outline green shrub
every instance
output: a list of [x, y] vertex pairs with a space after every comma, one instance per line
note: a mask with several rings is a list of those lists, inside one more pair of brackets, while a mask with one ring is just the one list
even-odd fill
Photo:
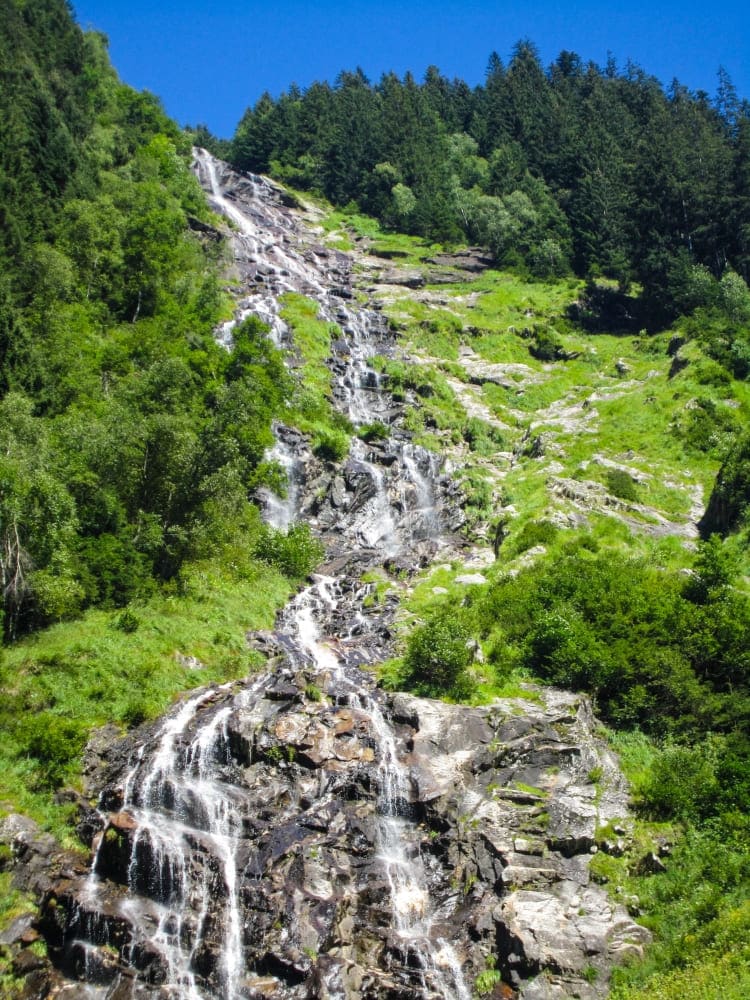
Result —
[[364, 425], [358, 429], [358, 436], [364, 441], [368, 443], [378, 441], [387, 440], [390, 434], [389, 427], [381, 422], [375, 422], [373, 423]]
[[64, 718], [48, 711], [44, 711], [33, 715], [26, 714], [19, 720], [14, 734], [22, 752], [33, 758], [37, 772], [39, 786], [47, 788], [56, 788], [63, 784], [76, 766], [87, 738], [88, 728], [82, 721]]
[[528, 349], [530, 354], [536, 359], [542, 361], [555, 361], [567, 358], [567, 353], [560, 338], [555, 331], [547, 328], [536, 328], [533, 332]]
[[424, 625], [414, 630], [408, 640], [404, 663], [408, 683], [421, 694], [436, 696], [447, 695], [460, 696], [467, 688], [466, 668], [470, 665], [472, 656], [470, 646], [471, 632], [456, 612], [447, 611], [440, 614]]
[[750, 600], [734, 586], [708, 587], [704, 604], [690, 599], [692, 580], [681, 574], [611, 552], [563, 552], [553, 561], [540, 562], [512, 577], [501, 577], [475, 597], [471, 610], [494, 657], [499, 664], [514, 664], [549, 682], [590, 692], [595, 698], [600, 716], [623, 729], [637, 727], [656, 735], [701, 734], [706, 728], [727, 731], [741, 724], [750, 708]]
[[325, 551], [323, 545], [312, 533], [307, 524], [295, 523], [285, 533], [266, 526], [261, 529], [256, 550], [259, 557], [277, 568], [292, 580], [301, 580], [308, 576], [323, 558]]
[[131, 634], [137, 631], [140, 626], [140, 620], [136, 614], [131, 610], [126, 608], [114, 619], [113, 627], [127, 634]]
[[324, 430], [317, 433], [313, 446], [314, 455], [324, 461], [333, 462], [342, 462], [347, 455], [350, 445], [349, 436], [344, 431], [334, 430]]
[[498, 969], [485, 969], [477, 975], [475, 982], [475, 991], [480, 996], [484, 996], [492, 992], [495, 986], [502, 981], [502, 976]]
[[527, 521], [518, 533], [512, 539], [512, 550], [517, 554], [521, 554], [534, 547], [541, 545], [547, 546], [553, 543], [558, 535], [559, 529], [552, 523], [544, 519]]
[[734, 436], [742, 427], [735, 412], [727, 406], [722, 406], [709, 397], [700, 396], [691, 401], [672, 424], [672, 432], [689, 449], [700, 454], [708, 454], [717, 458], [723, 458], [734, 442]]
[[147, 721], [156, 718], [165, 707], [157, 700], [146, 695], [136, 695], [132, 700], [128, 702], [123, 711], [123, 720], [128, 727], [136, 727]]
[[709, 748], [704, 744], [698, 747], [670, 746], [658, 754], [652, 764], [648, 780], [641, 791], [643, 804], [650, 814], [657, 818], [698, 819], [715, 798], [719, 790], [716, 774], [715, 754], [707, 752]]
[[718, 473], [706, 511], [699, 525], [703, 538], [715, 532], [725, 535], [738, 529], [746, 518], [750, 497], [750, 435], [745, 434], [736, 441]]
[[627, 471], [620, 469], [607, 469], [605, 475], [606, 485], [610, 494], [628, 502], [638, 502], [639, 496], [635, 482], [631, 476]]
[[503, 448], [505, 444], [505, 440], [500, 429], [489, 424], [476, 417], [471, 417], [467, 421], [462, 430], [463, 437], [472, 451], [484, 456], [488, 456]]

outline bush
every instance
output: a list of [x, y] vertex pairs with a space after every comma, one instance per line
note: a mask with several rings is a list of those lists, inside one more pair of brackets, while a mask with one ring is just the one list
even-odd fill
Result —
[[527, 521], [512, 541], [512, 547], [515, 554], [520, 554], [534, 547], [541, 545], [547, 546], [554, 542], [559, 529], [546, 519]]
[[733, 441], [733, 436], [741, 427], [736, 415], [729, 407], [719, 405], [709, 397], [698, 397], [684, 408], [679, 418], [673, 425], [673, 433], [690, 449], [697, 452], [709, 454], [713, 457], [722, 458]]
[[546, 681], [587, 691], [595, 698], [600, 717], [621, 727], [636, 727], [660, 736], [697, 736], [709, 728], [725, 732], [743, 724], [750, 710], [750, 661], [748, 638], [750, 630], [750, 602], [745, 595], [723, 584], [728, 570], [713, 548], [699, 552], [696, 564], [699, 579], [705, 577], [699, 596], [705, 603], [695, 603], [694, 579], [608, 551], [595, 554], [562, 551], [554, 561], [536, 564], [512, 577], [501, 578], [475, 598], [471, 609], [498, 662], [514, 663]]
[[634, 480], [627, 471], [619, 469], [608, 469], [606, 472], [606, 485], [610, 494], [628, 502], [638, 502], [639, 496]]
[[318, 433], [313, 448], [314, 455], [324, 461], [333, 462], [342, 462], [348, 453], [350, 444], [349, 435], [343, 431], [333, 430], [325, 430]]
[[705, 514], [699, 523], [700, 532], [704, 538], [715, 532], [725, 535], [738, 529], [746, 518], [748, 506], [750, 502], [750, 435], [743, 435], [735, 444], [719, 471]]
[[140, 626], [140, 620], [132, 610], [126, 608], [114, 619], [113, 626], [114, 628], [127, 634], [131, 634], [137, 631]]
[[714, 800], [719, 789], [715, 772], [715, 753], [706, 752], [710, 749], [705, 744], [695, 748], [680, 746], [670, 746], [663, 750], [652, 764], [648, 780], [642, 790], [642, 801], [648, 812], [655, 817], [662, 819], [676, 818], [684, 820], [695, 820], [705, 813], [708, 804]]
[[563, 360], [568, 357], [561, 340], [555, 331], [545, 328], [538, 328], [533, 331], [532, 338], [528, 348], [530, 354], [536, 359], [542, 361], [550, 361]]
[[464, 674], [472, 659], [470, 644], [471, 634], [466, 626], [455, 612], [444, 612], [414, 631], [409, 638], [404, 663], [408, 681], [419, 694], [434, 696], [454, 695], [459, 697], [468, 689], [468, 679]]
[[358, 436], [367, 443], [385, 440], [387, 440], [390, 434], [389, 428], [383, 422], [375, 422], [370, 424], [364, 425], [358, 430]]
[[46, 711], [33, 715], [25, 715], [19, 723], [15, 733], [22, 752], [34, 758], [39, 777], [39, 786], [51, 789], [60, 787], [75, 766], [87, 739], [88, 727], [79, 720], [66, 719], [51, 712]]
[[257, 544], [256, 552], [260, 558], [277, 568], [292, 580], [301, 580], [308, 576], [323, 558], [325, 551], [321, 542], [315, 538], [307, 525], [298, 523], [292, 525], [286, 533], [264, 526], [261, 531]]
[[146, 695], [139, 695], [130, 700], [123, 711], [123, 720], [127, 726], [132, 728], [140, 725], [145, 722], [155, 718], [164, 710], [164, 706], [155, 699]]
[[493, 454], [504, 446], [505, 442], [502, 432], [497, 428], [475, 417], [470, 417], [464, 426], [462, 432], [463, 437], [472, 451], [484, 456], [488, 456]]

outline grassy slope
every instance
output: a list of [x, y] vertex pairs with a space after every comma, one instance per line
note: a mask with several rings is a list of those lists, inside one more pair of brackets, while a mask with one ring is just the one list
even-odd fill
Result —
[[[569, 320], [568, 308], [582, 292], [578, 281], [528, 282], [514, 275], [489, 271], [477, 279], [412, 291], [392, 285], [377, 290], [415, 365], [381, 361], [394, 389], [413, 402], [407, 421], [424, 445], [456, 456], [469, 499], [470, 530], [478, 542], [492, 538], [492, 525], [500, 515], [508, 520], [508, 536], [494, 565], [482, 571], [488, 579], [524, 565], [530, 557], [550, 560], [581, 529], [590, 533], [599, 547], [648, 557], [664, 568], [679, 569], [689, 565], [695, 537], [689, 526], [704, 509], [726, 442], [721, 429], [706, 418], [701, 406], [715, 407], [724, 427], [748, 423], [748, 385], [727, 378], [693, 341], [680, 351], [689, 363], [675, 374], [667, 349], [673, 330], [653, 337], [588, 334]], [[673, 867], [667, 876], [637, 875], [638, 861], [664, 839], [680, 841], [682, 828], [638, 820], [627, 855], [615, 859], [601, 852], [593, 869], [618, 901], [639, 899], [638, 909], [655, 934], [655, 944], [644, 965], [617, 974], [614, 1000], [739, 1000], [750, 993], [750, 910], [730, 878], [731, 891], [721, 888], [736, 858], [714, 859], [715, 845], [691, 832], [680, 846], [684, 878]], [[402, 593], [402, 636], [440, 609], [458, 606], [474, 588], [455, 580], [466, 568], [457, 561], [431, 568], [412, 582], [376, 580], [371, 601], [382, 600], [390, 585]], [[383, 267], [430, 268], [424, 260], [436, 250], [414, 239], [381, 233], [372, 222], [338, 212], [328, 218], [332, 238], [388, 258]], [[637, 797], [657, 748], [638, 733], [612, 735]], [[550, 330], [572, 360], [539, 361], [530, 354], [528, 330]], [[520, 693], [517, 676], [498, 684], [489, 669], [475, 668], [474, 698]], [[601, 488], [594, 502], [574, 503], [554, 487], [562, 479]], [[477, 376], [477, 362], [507, 366], [501, 385]], [[383, 666], [382, 681], [390, 687], [403, 682], [402, 663], [397, 660]], [[541, 457], [533, 457], [528, 445], [539, 435], [544, 441]], [[371, 261], [365, 265], [368, 284], [377, 271]], [[746, 576], [750, 569], [746, 550], [740, 553]], [[552, 523], [558, 530], [542, 531], [539, 521]]]
[[[58, 624], [6, 650], [3, 667], [3, 722], [7, 736], [0, 751], [0, 801], [3, 810], [17, 809], [32, 816], [66, 842], [70, 842], [69, 809], [54, 802], [49, 786], [62, 778], [77, 784], [78, 751], [90, 728], [112, 722], [124, 727], [161, 714], [180, 691], [241, 677], [259, 666], [259, 660], [249, 651], [244, 635], [249, 629], [268, 628], [290, 592], [290, 583], [275, 570], [261, 562], [225, 564], [218, 559], [188, 566], [174, 591], [162, 593], [122, 611], [90, 611], [77, 621]], [[40, 736], [29, 728], [41, 718], [48, 733], [55, 733], [56, 723], [70, 723], [70, 746], [49, 746], [50, 760], [42, 768], [35, 757], [23, 755], [23, 747]], [[63, 756], [67, 750], [74, 755], [68, 766]]]
[[[528, 518], [551, 517], [561, 524], [578, 507], [556, 492], [555, 480], [570, 479], [608, 486], [613, 468], [620, 466], [634, 481], [634, 496], [629, 506], [602, 503], [582, 512], [594, 532], [611, 536], [614, 543], [648, 551], [659, 537], [678, 563], [682, 546], [668, 540], [679, 534], [706, 499], [720, 462], [721, 442], [704, 452], [691, 444], [690, 416], [698, 399], [708, 400], [737, 424], [748, 421], [748, 386], [732, 380], [711, 382], [711, 365], [693, 344], [687, 349], [693, 360], [685, 369], [670, 378], [669, 336], [641, 337], [585, 334], [567, 319], [566, 312], [581, 290], [578, 282], [530, 283], [504, 273], [488, 272], [477, 280], [438, 288], [417, 300], [404, 290], [387, 289], [387, 312], [401, 328], [404, 345], [420, 362], [420, 380], [433, 386], [430, 395], [421, 400], [411, 420], [423, 443], [441, 450], [448, 442], [459, 449], [471, 487], [485, 494], [479, 511], [491, 520], [509, 502], [515, 509], [510, 533], [520, 532]], [[578, 355], [571, 361], [538, 361], [529, 352], [528, 328], [553, 330], [566, 353]], [[473, 352], [473, 362], [504, 366], [504, 386], [488, 379], [477, 385], [476, 369], [466, 363], [466, 352]], [[524, 445], [539, 436], [544, 440], [544, 453], [539, 459], [523, 455]], [[480, 437], [480, 447], [473, 446], [466, 436]], [[474, 416], [466, 434], [474, 405], [481, 416]], [[491, 437], [500, 439], [493, 449]]]
[[[658, 556], [660, 563], [679, 567], [687, 561], [683, 541], [666, 530], [663, 537], [651, 532], [660, 517], [679, 527], [685, 523], [699, 488], [707, 490], [718, 466], [718, 450], [698, 451], [675, 432], [696, 397], [707, 397], [745, 419], [749, 402], [745, 385], [707, 383], [699, 351], [686, 369], [671, 379], [666, 337], [646, 338], [586, 334], [568, 321], [565, 311], [581, 291], [578, 282], [528, 283], [513, 275], [489, 271], [477, 279], [427, 289], [423, 294], [392, 287], [379, 290], [388, 314], [418, 365], [381, 364], [391, 374], [393, 387], [414, 401], [407, 419], [425, 445], [453, 450], [472, 501], [473, 531], [480, 542], [503, 509], [510, 511], [510, 533], [498, 564], [485, 572], [488, 577], [523, 563], [534, 526], [541, 518], [572, 526], [571, 515], [581, 515], [601, 545]], [[290, 583], [264, 564], [250, 561], [241, 566], [220, 558], [186, 569], [179, 587], [130, 609], [131, 618], [119, 612], [90, 612], [81, 621], [57, 626], [5, 652], [3, 665], [7, 717], [26, 718], [31, 711], [74, 721], [82, 732], [110, 720], [125, 726], [161, 711], [180, 690], [239, 677], [256, 665], [243, 639], [246, 629], [267, 627], [290, 591]], [[289, 419], [314, 436], [345, 435], [347, 430], [329, 408], [330, 382], [324, 364], [334, 331], [318, 319], [314, 304], [299, 296], [288, 296], [282, 308], [304, 367], [307, 393]], [[63, 840], [71, 840], [66, 807], [55, 804], [37, 766], [16, 754], [26, 735], [21, 725], [3, 745], [0, 802], [33, 815]], [[324, 223], [330, 242], [343, 248], [368, 246], [386, 266], [428, 267], [424, 260], [438, 249], [408, 237], [382, 233], [372, 220], [332, 212]], [[441, 603], [463, 598], [470, 588], [454, 583], [463, 566], [457, 562], [428, 571], [412, 585], [378, 578], [372, 600], [380, 600], [390, 587], [398, 585], [404, 597], [402, 624], [404, 633]], [[607, 462], [629, 468], [637, 478], [638, 507], [577, 510], [550, 486], [556, 479], [588, 480], [608, 486]], [[746, 954], [737, 948], [732, 954], [705, 952], [700, 979], [725, 983], [746, 973]], [[541, 362], [531, 356], [524, 328], [553, 328], [565, 350], [579, 355], [571, 361]], [[623, 986], [622, 1000], [655, 996], [670, 1000], [685, 990], [687, 973], [660, 973], [652, 994]], [[475, 362], [508, 366], [501, 385], [475, 379], [465, 361], [469, 348]], [[525, 443], [541, 434], [546, 442], [540, 459], [524, 454]], [[557, 531], [546, 541], [548, 559], [571, 531]], [[707, 998], [741, 996], [707, 986], [693, 995]], [[500, 691], [488, 676], [476, 695], [485, 699]], [[204, 666], [190, 670], [186, 657], [194, 657]], [[515, 680], [502, 693], [521, 693]], [[65, 777], [76, 784], [74, 764]], [[398, 664], [387, 669], [396, 683]]]

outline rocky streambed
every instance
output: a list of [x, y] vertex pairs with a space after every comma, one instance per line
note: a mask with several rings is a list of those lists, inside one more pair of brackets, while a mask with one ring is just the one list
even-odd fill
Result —
[[[612, 964], [642, 952], [647, 934], [589, 878], [598, 827], [627, 816], [627, 790], [585, 698], [549, 689], [479, 707], [457, 706], [380, 691], [367, 668], [391, 652], [395, 603], [373, 603], [362, 573], [377, 566], [406, 573], [455, 551], [461, 504], [444, 459], [415, 446], [399, 423], [399, 412], [368, 360], [395, 347], [379, 310], [355, 300], [350, 258], [325, 248], [283, 192], [265, 179], [239, 176], [201, 150], [195, 167], [217, 210], [232, 220], [235, 267], [243, 286], [237, 318], [254, 312], [269, 323], [274, 342], [293, 351], [294, 343], [280, 316], [278, 296], [290, 289], [310, 296], [341, 333], [330, 354], [335, 403], [356, 425], [378, 420], [389, 426], [389, 438], [374, 445], [357, 441], [339, 466], [316, 459], [298, 431], [279, 426], [274, 456], [290, 477], [286, 498], [262, 496], [269, 520], [280, 527], [304, 517], [327, 544], [328, 560], [320, 575], [284, 609], [273, 632], [248, 637], [268, 657], [266, 671], [250, 680], [192, 694], [163, 719], [118, 740], [102, 739], [89, 788], [99, 807], [85, 810], [80, 834], [91, 844], [91, 864], [58, 852], [26, 823], [6, 821], [5, 835], [19, 859], [18, 877], [42, 896], [40, 915], [30, 933], [45, 937], [53, 965], [27, 969], [27, 995], [163, 1000], [225, 998], [394, 998], [470, 1000], [479, 984], [486, 996], [547, 1000], [604, 996]], [[219, 333], [231, 346], [231, 322]]]

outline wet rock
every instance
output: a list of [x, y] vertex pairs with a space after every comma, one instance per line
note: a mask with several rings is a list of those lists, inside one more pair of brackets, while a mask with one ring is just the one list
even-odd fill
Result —
[[84, 796], [91, 797], [101, 787], [102, 777], [108, 762], [108, 753], [113, 745], [122, 738], [122, 730], [114, 724], [108, 724], [92, 731], [83, 753], [83, 764], [82, 771]]
[[[503, 701], [484, 708], [448, 705], [401, 694], [382, 700], [374, 691], [368, 696], [380, 702], [411, 779], [398, 808], [407, 819], [402, 835], [412, 858], [423, 858], [431, 896], [441, 902], [441, 933], [476, 960], [475, 975], [485, 959], [466, 936], [469, 927], [487, 927], [486, 933], [505, 944], [502, 959], [507, 978], [524, 992], [528, 977], [546, 969], [565, 977], [568, 989], [579, 988], [586, 966], [600, 963], [603, 984], [614, 953], [638, 950], [643, 941], [624, 909], [612, 907], [602, 889], [588, 885], [586, 864], [596, 815], [594, 790], [585, 776], [602, 753], [590, 728], [596, 723], [584, 699], [553, 691], [538, 692], [536, 702]], [[412, 980], [409, 956], [392, 936], [388, 883], [380, 859], [376, 806], [381, 791], [382, 735], [360, 693], [352, 703], [307, 700], [291, 672], [281, 677], [258, 679], [251, 701], [239, 694], [205, 698], [205, 721], [199, 710], [180, 744], [199, 738], [212, 719], [227, 713], [227, 742], [217, 744], [233, 752], [243, 742], [257, 748], [239, 758], [231, 793], [244, 818], [234, 853], [241, 860], [239, 897], [252, 915], [244, 941], [246, 967], [259, 970], [253, 990], [264, 990], [266, 981], [279, 982], [282, 996], [303, 998], [325, 976], [344, 984], [368, 983], [369, 997], [423, 996]], [[112, 815], [96, 856], [102, 888], [95, 916], [83, 881], [57, 884], [41, 926], [69, 968], [81, 968], [78, 940], [83, 912], [94, 941], [110, 941], [100, 973], [116, 984], [126, 968], [110, 947], [140, 955], [136, 976], [154, 976], [164, 963], [120, 903], [124, 884], [132, 879], [132, 844], [144, 841], [136, 813], [128, 809]], [[226, 929], [227, 897], [215, 844], [198, 830], [186, 832], [194, 878], [211, 886], [207, 940], [194, 952], [205, 992], [213, 997]], [[453, 886], [458, 876], [471, 889], [457, 898]], [[624, 807], [624, 787], [617, 804]]]

